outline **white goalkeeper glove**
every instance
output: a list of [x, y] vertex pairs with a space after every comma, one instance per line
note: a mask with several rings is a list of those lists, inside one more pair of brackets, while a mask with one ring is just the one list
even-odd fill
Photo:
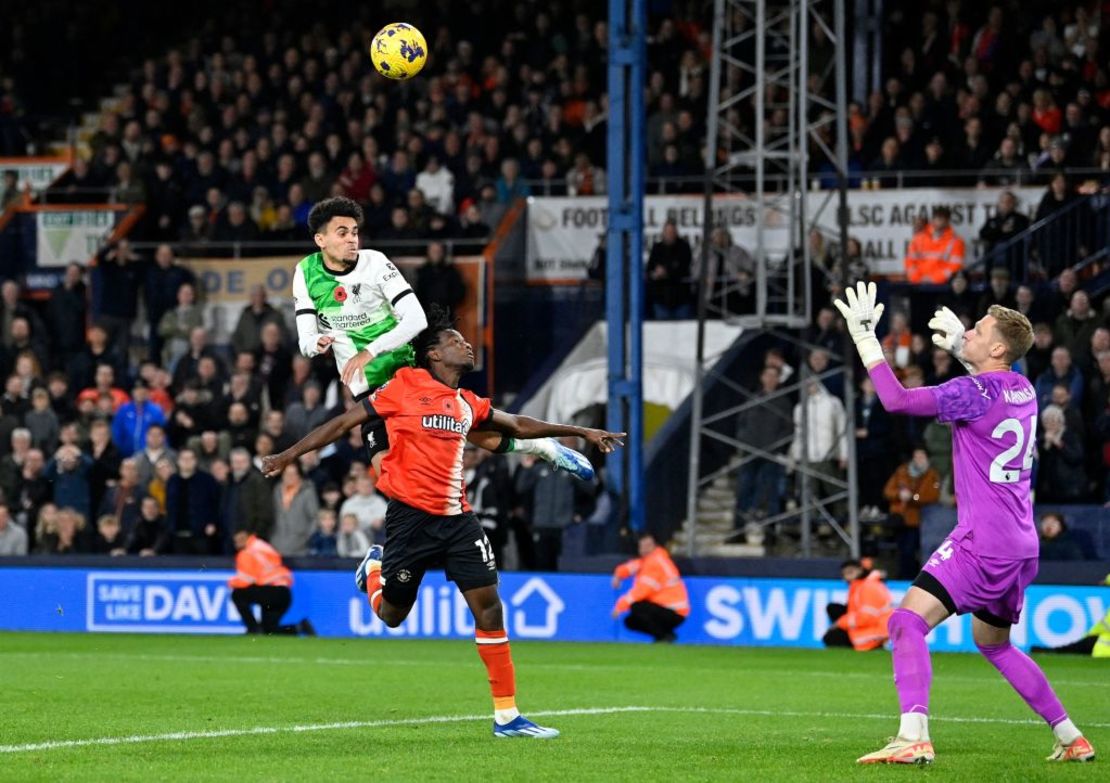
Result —
[[849, 333], [855, 344], [864, 367], [868, 368], [884, 360], [883, 352], [875, 333], [875, 328], [884, 310], [884, 305], [876, 303], [876, 286], [874, 282], [866, 283], [861, 281], [856, 283], [855, 291], [849, 286], [845, 291], [846, 303], [840, 300], [834, 300], [834, 304], [845, 319]]
[[928, 323], [928, 328], [934, 331], [932, 342], [938, 347], [948, 352], [970, 371], [971, 368], [962, 356], [964, 327], [958, 316], [946, 307], [941, 307], [935, 311], [933, 318]]

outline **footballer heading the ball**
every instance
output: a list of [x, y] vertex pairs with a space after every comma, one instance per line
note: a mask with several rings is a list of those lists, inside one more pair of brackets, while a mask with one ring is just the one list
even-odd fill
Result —
[[425, 64], [427, 57], [427, 45], [421, 32], [414, 26], [399, 22], [386, 25], [374, 37], [370, 46], [370, 53], [372, 62], [377, 71], [387, 78], [398, 80], [406, 80], [418, 74]]

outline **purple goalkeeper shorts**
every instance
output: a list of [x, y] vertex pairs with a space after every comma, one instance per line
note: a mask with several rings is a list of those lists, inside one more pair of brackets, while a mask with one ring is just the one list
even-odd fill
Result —
[[934, 577], [945, 589], [954, 603], [958, 614], [974, 613], [987, 615], [980, 618], [989, 621], [994, 618], [1013, 625], [1019, 621], [1026, 589], [1036, 576], [1039, 561], [1035, 558], [1013, 560], [980, 556], [966, 547], [964, 542], [946, 539], [929, 558], [922, 571]]

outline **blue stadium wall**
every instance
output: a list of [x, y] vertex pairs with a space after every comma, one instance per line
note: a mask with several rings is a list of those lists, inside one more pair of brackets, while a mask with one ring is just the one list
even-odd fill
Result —
[[[0, 567], [0, 630], [20, 631], [224, 634], [242, 634], [244, 629], [228, 595], [229, 570], [105, 569], [74, 567]], [[825, 606], [830, 601], [844, 601], [846, 585], [837, 580], [692, 577], [688, 579], [693, 612], [678, 632], [683, 643], [741, 646], [819, 647], [827, 625]], [[308, 616], [321, 636], [340, 637], [473, 638], [473, 623], [459, 592], [438, 573], [428, 574], [410, 618], [398, 629], [388, 629], [370, 613], [365, 597], [355, 591], [350, 572], [303, 570], [295, 573], [294, 602], [285, 619], [291, 623]], [[501, 589], [512, 639], [588, 642], [642, 642], [609, 615], [618, 592], [611, 588], [609, 576], [596, 574], [538, 574], [504, 573]], [[1022, 646], [1064, 644], [1080, 637], [1110, 608], [1110, 588], [1036, 585], [1029, 589], [1022, 623], [1015, 628], [1014, 641]], [[931, 635], [932, 648], [939, 651], [973, 651], [968, 616], [951, 620]], [[897, 581], [890, 584], [897, 600], [909, 584]]]

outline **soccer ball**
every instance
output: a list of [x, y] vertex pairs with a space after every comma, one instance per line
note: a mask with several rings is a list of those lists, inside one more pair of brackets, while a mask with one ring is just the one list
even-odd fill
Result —
[[419, 30], [413, 26], [405, 23], [391, 23], [380, 30], [373, 39], [370, 46], [370, 53], [372, 62], [377, 71], [387, 78], [398, 80], [406, 80], [418, 74], [426, 62], [427, 50], [425, 39]]

